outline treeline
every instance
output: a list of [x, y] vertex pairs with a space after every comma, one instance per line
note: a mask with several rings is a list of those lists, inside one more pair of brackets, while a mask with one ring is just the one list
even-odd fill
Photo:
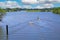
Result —
[[58, 14], [60, 14], [60, 7], [55, 7], [57, 8], [51, 8], [39, 9], [29, 9], [23, 8], [25, 9], [19, 8], [11, 8], [13, 9], [9, 8], [3, 9], [0, 8], [0, 13], [12, 12], [20, 11], [24, 10], [22, 11], [33, 12], [52, 12]]
[[56, 8], [53, 8], [53, 11], [52, 12], [56, 14], [60, 14], [60, 7]]
[[13, 8], [11, 9], [9, 8], [4, 9], [8, 12], [10, 12], [21, 11], [21, 8]]
[[47, 9], [26, 9], [27, 12], [51, 12], [52, 11], [51, 7], [50, 9], [45, 8]]
[[51, 8], [39, 9], [26, 9], [26, 11], [31, 12], [52, 12], [56, 14], [60, 14], [60, 7], [54, 7], [56, 8]]
[[19, 8], [8, 8], [4, 9], [0, 8], [0, 13], [4, 13], [9, 12], [21, 11], [21, 9]]

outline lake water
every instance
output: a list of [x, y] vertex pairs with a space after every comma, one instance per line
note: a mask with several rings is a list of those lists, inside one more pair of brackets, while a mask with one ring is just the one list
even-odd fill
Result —
[[[0, 21], [0, 40], [56, 40], [60, 40], [60, 15], [56, 14], [54, 14], [51, 12], [31, 12], [22, 11], [18, 12], [7, 12], [5, 16], [4, 15], [1, 23]], [[8, 25], [8, 32], [9, 30], [8, 34], [9, 32], [8, 36], [8, 39], [6, 37], [6, 25]]]

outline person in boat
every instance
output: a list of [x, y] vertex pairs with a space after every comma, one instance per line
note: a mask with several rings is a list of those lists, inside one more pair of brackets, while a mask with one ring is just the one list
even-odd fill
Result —
[[30, 20], [29, 25], [33, 25], [35, 23], [31, 21]]
[[37, 17], [37, 20], [40, 20], [40, 17]]

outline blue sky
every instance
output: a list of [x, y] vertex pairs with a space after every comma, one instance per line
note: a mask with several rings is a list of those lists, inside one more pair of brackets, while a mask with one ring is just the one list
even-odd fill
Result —
[[[48, 1], [48, 0], [45, 0], [45, 1], [44, 0], [40, 0], [40, 3], [38, 5], [37, 3], [36, 0], [35, 1], [33, 0], [33, 3], [32, 0], [9, 0], [9, 1], [16, 1], [21, 7], [25, 7], [26, 6], [27, 7], [28, 6], [29, 7], [29, 6], [33, 8], [38, 7], [38, 8], [41, 7], [42, 9], [43, 7], [50, 7], [51, 5], [53, 5], [53, 7], [60, 7], [60, 2], [59, 2], [60, 0], [55, 0], [55, 1], [54, 0], [53, 1], [52, 0]], [[6, 2], [7, 0], [0, 0], [0, 2]], [[44, 1], [41, 3], [41, 1]], [[47, 1], [45, 2], [45, 1]], [[46, 2], [48, 2], [46, 3]], [[31, 1], [31, 2], [30, 2]], [[50, 3], [49, 3], [50, 2]], [[54, 3], [55, 2], [55, 3]], [[47, 6], [46, 6], [47, 5]]]

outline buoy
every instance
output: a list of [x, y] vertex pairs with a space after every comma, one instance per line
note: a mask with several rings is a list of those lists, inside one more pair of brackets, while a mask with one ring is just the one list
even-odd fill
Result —
[[8, 25], [6, 25], [6, 33], [8, 36]]

